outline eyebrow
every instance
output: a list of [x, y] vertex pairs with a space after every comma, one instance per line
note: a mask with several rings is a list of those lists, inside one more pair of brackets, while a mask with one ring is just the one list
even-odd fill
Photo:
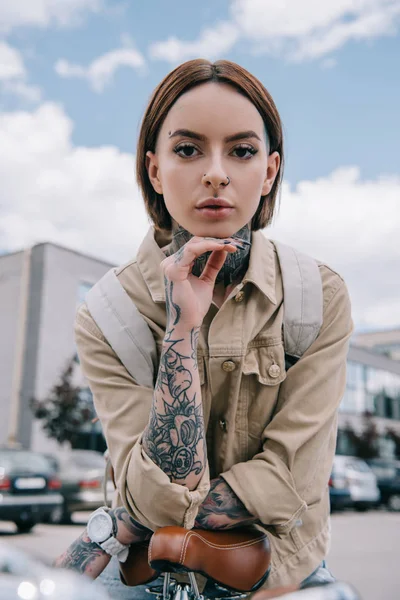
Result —
[[[188, 137], [194, 139], [205, 142], [207, 141], [207, 137], [203, 135], [193, 131], [186, 129], [179, 129], [169, 135], [169, 139], [180, 136], [184, 137]], [[224, 142], [227, 143], [244, 139], [253, 138], [257, 138], [260, 142], [262, 141], [258, 135], [252, 130], [247, 131], [239, 132], [235, 134], [228, 136], [224, 138]]]

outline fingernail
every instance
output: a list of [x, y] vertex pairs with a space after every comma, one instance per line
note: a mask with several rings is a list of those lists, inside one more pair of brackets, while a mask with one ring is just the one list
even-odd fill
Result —
[[251, 242], [249, 242], [246, 240], [240, 238], [236, 238], [233, 240], [243, 244], [250, 246], [251, 244]]

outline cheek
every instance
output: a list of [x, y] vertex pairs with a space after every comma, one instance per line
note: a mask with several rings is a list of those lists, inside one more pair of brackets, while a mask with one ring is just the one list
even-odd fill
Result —
[[231, 179], [235, 178], [235, 187], [240, 195], [245, 194], [252, 204], [255, 202], [257, 206], [261, 196], [262, 188], [265, 180], [266, 168], [264, 164], [256, 163], [254, 160], [254, 164], [248, 165], [243, 169], [236, 169], [232, 173]]
[[163, 187], [165, 191], [164, 194], [170, 191], [176, 194], [181, 195], [184, 190], [188, 187], [193, 190], [193, 186], [199, 178], [199, 171], [195, 166], [191, 167], [191, 165], [185, 165], [183, 169], [181, 164], [175, 160], [170, 160], [166, 163], [164, 163], [161, 173]]

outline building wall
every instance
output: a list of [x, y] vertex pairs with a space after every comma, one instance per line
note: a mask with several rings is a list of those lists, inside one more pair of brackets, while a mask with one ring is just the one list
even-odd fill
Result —
[[400, 361], [400, 328], [395, 328], [395, 329], [356, 334], [353, 337], [353, 341], [355, 345], [366, 348], [373, 349], [373, 351], [387, 356], [394, 360]]
[[348, 357], [346, 387], [345, 393], [339, 409], [339, 435], [338, 452], [347, 454], [355, 451], [346, 432], [349, 426], [358, 436], [365, 431], [367, 426], [373, 423], [378, 437], [376, 450], [388, 456], [398, 455], [399, 451], [390, 432], [400, 437], [400, 362], [383, 355], [358, 346], [351, 346]]
[[0, 329], [1, 333], [0, 340], [0, 408], [1, 412], [0, 427], [0, 444], [5, 444], [7, 440], [11, 414], [11, 400], [13, 388], [13, 377], [15, 376], [16, 350], [18, 335], [18, 321], [20, 306], [20, 296], [21, 280], [24, 258], [24, 252], [20, 252], [0, 257]]
[[110, 269], [111, 265], [52, 244], [41, 244], [34, 247], [33, 258], [33, 268], [34, 276], [31, 282], [31, 301], [30, 324], [32, 344], [27, 348], [25, 366], [25, 376], [20, 411], [20, 434], [23, 445], [38, 451], [53, 451], [56, 447], [55, 442], [47, 438], [42, 430], [40, 422], [33, 419], [29, 404], [30, 398], [44, 399], [57, 382], [58, 378], [76, 352], [73, 329], [76, 310], [79, 304], [79, 295], [82, 295], [82, 284], [87, 289], [102, 277], [104, 273]]

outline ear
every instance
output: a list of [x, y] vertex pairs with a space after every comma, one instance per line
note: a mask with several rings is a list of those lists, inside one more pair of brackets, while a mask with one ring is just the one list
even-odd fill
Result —
[[150, 181], [154, 189], [158, 194], [162, 194], [162, 186], [161, 181], [159, 176], [160, 174], [158, 163], [158, 158], [156, 154], [151, 151], [146, 151], [146, 167]]
[[271, 154], [268, 157], [266, 176], [263, 184], [261, 196], [265, 196], [269, 194], [272, 188], [279, 169], [280, 163], [280, 157], [279, 153], [275, 151]]

